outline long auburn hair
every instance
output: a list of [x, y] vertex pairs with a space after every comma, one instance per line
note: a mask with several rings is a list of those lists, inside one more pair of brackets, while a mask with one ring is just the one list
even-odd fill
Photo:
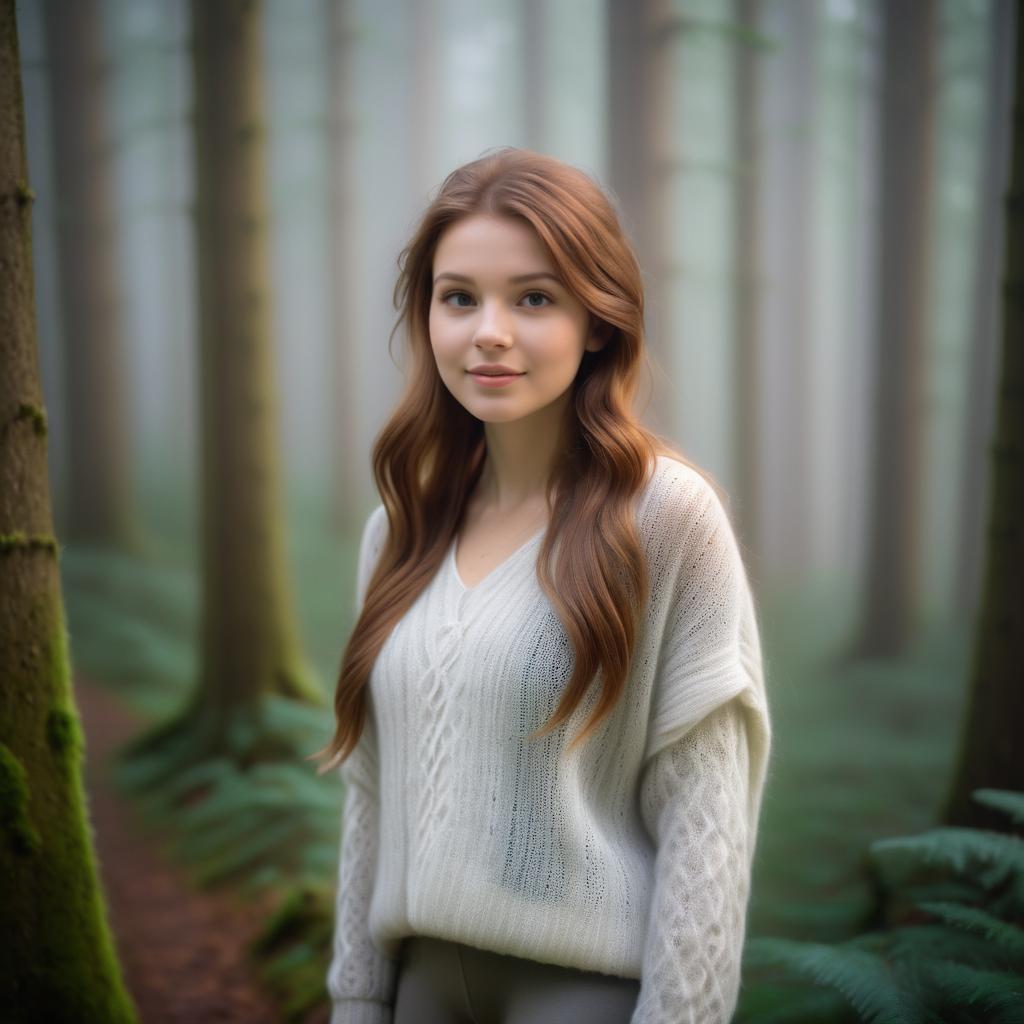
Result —
[[571, 391], [558, 452], [546, 489], [549, 518], [537, 565], [538, 580], [565, 629], [575, 654], [575, 667], [552, 718], [530, 738], [540, 738], [570, 719], [599, 670], [604, 678], [598, 704], [568, 749], [583, 741], [612, 710], [624, 690], [649, 585], [648, 570], [635, 526], [633, 506], [657, 454], [666, 454], [697, 470], [718, 490], [710, 476], [638, 421], [632, 409], [641, 365], [645, 362], [643, 285], [639, 264], [610, 199], [588, 173], [553, 157], [514, 147], [501, 147], [449, 173], [398, 260], [399, 274], [392, 298], [400, 314], [391, 333], [406, 324], [410, 361], [404, 392], [373, 445], [372, 468], [389, 524], [388, 536], [367, 585], [363, 605], [343, 653], [334, 699], [336, 730], [328, 745], [308, 758], [330, 758], [316, 772], [321, 775], [345, 760], [359, 742], [367, 711], [365, 689], [378, 654], [391, 631], [434, 576], [460, 528], [467, 503], [482, 472], [486, 451], [484, 426], [450, 394], [437, 371], [428, 330], [434, 253], [442, 233], [457, 221], [479, 213], [522, 219], [535, 229], [566, 285], [590, 311], [590, 327], [606, 340], [600, 351], [585, 351]]

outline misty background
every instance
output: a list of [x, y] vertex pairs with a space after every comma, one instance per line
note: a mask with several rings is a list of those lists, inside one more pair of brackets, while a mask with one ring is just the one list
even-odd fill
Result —
[[[400, 391], [402, 337], [388, 349], [397, 253], [447, 172], [499, 144], [537, 148], [583, 167], [611, 191], [639, 252], [648, 293], [647, 340], [656, 369], [644, 418], [715, 475], [729, 491], [760, 583], [796, 588], [826, 581], [845, 593], [863, 586], [873, 477], [872, 430], [878, 411], [875, 378], [906, 340], [879, 336], [878, 271], [884, 247], [896, 245], [879, 218], [881, 60], [878, 5], [854, 0], [788, 0], [761, 3], [757, 34], [745, 42], [723, 27], [732, 7], [717, 0], [671, 4], [641, 27], [638, 8], [560, 0], [524, 3], [348, 3], [333, 17], [327, 3], [267, 0], [265, 40], [273, 334], [288, 498], [325, 517], [337, 473], [349, 527], [375, 503], [368, 451]], [[937, 5], [931, 89], [932, 137], [921, 351], [914, 372], [918, 402], [899, 414], [920, 439], [917, 600], [921, 617], [960, 620], [975, 606], [995, 340], [996, 275], [978, 281], [977, 267], [999, 254], [999, 175], [1004, 175], [1011, 51], [1004, 3], [948, 0]], [[192, 534], [197, 510], [196, 297], [187, 5], [179, 0], [104, 2], [101, 74], [109, 97], [104, 154], [116, 195], [109, 243], [116, 251], [125, 412], [135, 514], [153, 530]], [[54, 224], [62, 208], [53, 186], [49, 76], [39, 2], [19, 4], [31, 177], [39, 337], [51, 432], [51, 476], [58, 527], [68, 524], [66, 395], [74, 387], [61, 351], [73, 342], [61, 315]], [[757, 338], [757, 492], [746, 495], [737, 445], [743, 330]], [[750, 180], [741, 183], [737, 150], [754, 154]], [[331, 218], [331, 187], [339, 189], [342, 218]], [[753, 324], [738, 323], [742, 306], [756, 305]], [[752, 223], [738, 225], [740, 190]], [[330, 409], [346, 408], [344, 436]], [[622, 103], [641, 89], [636, 115]], [[341, 346], [347, 373], [334, 373]]]
[[[320, 691], [324, 703], [288, 713], [319, 746], [333, 727], [329, 703], [353, 614], [355, 553], [364, 518], [377, 503], [369, 451], [402, 390], [403, 334], [389, 345], [398, 254], [447, 173], [491, 148], [511, 144], [549, 153], [591, 172], [612, 196], [644, 270], [651, 374], [641, 389], [641, 416], [724, 485], [759, 607], [775, 739], [753, 887], [751, 931], [835, 941], [856, 932], [871, 905], [872, 881], [860, 869], [866, 842], [930, 825], [950, 787], [967, 691], [969, 648], [981, 597], [1002, 302], [1003, 206], [1009, 165], [1015, 5], [1009, 0], [947, 0], [896, 5], [879, 0], [522, 0], [264, 0], [262, 42], [269, 288], [266, 295], [274, 384], [265, 409], [281, 458], [280, 516], [286, 541], [281, 606], [295, 609], [296, 693]], [[47, 415], [49, 474], [75, 670], [155, 720], [181, 706], [202, 671], [202, 422], [191, 28], [185, 0], [101, 0], [70, 42], [87, 66], [88, 98], [67, 87], [41, 0], [23, 0], [18, 10], [30, 176], [38, 342]], [[340, 799], [332, 777], [299, 863], [260, 865], [260, 883], [333, 877]], [[87, 224], [78, 260], [103, 282], [68, 313], [71, 269], [61, 225]]]

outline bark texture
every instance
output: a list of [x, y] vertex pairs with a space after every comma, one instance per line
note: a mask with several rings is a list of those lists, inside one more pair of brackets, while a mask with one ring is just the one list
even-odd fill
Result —
[[28, 180], [22, 89], [14, 1], [2, 0], [0, 7], [0, 268], [0, 568], [0, 928], [4, 948], [0, 960], [0, 1017], [13, 1024], [121, 1024], [137, 1020], [122, 979], [107, 921], [103, 895], [99, 885], [81, 776], [83, 739], [69, 680], [68, 648], [47, 473], [47, 422], [42, 398], [37, 350], [31, 236], [31, 191]]

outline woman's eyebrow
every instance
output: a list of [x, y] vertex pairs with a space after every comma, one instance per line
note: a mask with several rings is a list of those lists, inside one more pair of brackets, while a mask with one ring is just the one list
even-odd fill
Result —
[[[544, 271], [540, 272], [533, 272], [512, 277], [507, 280], [511, 284], [515, 284], [539, 278], [547, 278], [561, 285], [561, 279], [556, 275], [549, 272]], [[440, 280], [447, 278], [468, 283], [474, 283], [472, 277], [465, 275], [452, 272], [444, 272], [436, 276], [433, 283], [436, 285]]]

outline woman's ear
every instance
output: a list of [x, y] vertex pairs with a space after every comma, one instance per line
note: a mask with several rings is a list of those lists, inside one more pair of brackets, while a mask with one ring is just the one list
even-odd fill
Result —
[[595, 352], [603, 349], [613, 336], [615, 330], [614, 325], [595, 317], [592, 313], [588, 337], [585, 347], [587, 351]]

